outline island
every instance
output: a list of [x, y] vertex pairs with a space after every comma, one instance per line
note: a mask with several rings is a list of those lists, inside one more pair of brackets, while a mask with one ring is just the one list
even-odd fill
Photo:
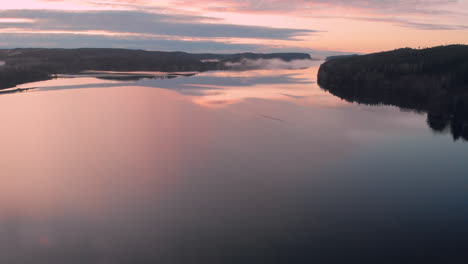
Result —
[[462, 137], [468, 140], [468, 45], [450, 45], [423, 49], [416, 49], [406, 48], [372, 54], [338, 57], [330, 59], [321, 65], [318, 74], [318, 83], [320, 87], [347, 101], [373, 105], [381, 104], [397, 106], [401, 108], [424, 112], [428, 114], [428, 124], [436, 131], [446, 131], [449, 127], [455, 139]]
[[221, 54], [194, 54], [182, 52], [170, 52], [120, 49], [98, 48], [62, 49], [28, 48], [24, 49], [6, 49], [0, 50], [0, 89], [14, 87], [19, 84], [50, 79], [57, 74], [74, 74], [89, 70], [98, 71], [150, 71], [173, 72], [199, 72], [213, 70], [224, 70], [230, 68], [227, 62], [236, 63], [244, 60], [277, 59], [289, 62], [295, 60], [313, 60], [309, 54], [301, 53], [274, 53], [270, 54], [256, 53]]

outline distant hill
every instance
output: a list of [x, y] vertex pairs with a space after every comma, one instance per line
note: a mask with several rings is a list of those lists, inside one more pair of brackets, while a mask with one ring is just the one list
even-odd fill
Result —
[[[405, 48], [392, 51], [356, 56], [336, 58], [328, 61], [321, 65], [318, 75], [318, 82], [321, 87], [340, 97], [349, 101], [370, 104], [386, 104], [428, 112], [428, 122], [434, 129], [443, 130], [448, 126], [458, 123], [465, 125], [468, 118], [468, 45], [450, 45], [424, 49], [415, 49]], [[468, 138], [468, 126], [463, 132]]]
[[254, 60], [259, 59], [280, 59], [288, 62], [294, 60], [311, 60], [310, 54], [300, 53], [274, 53], [270, 54], [254, 53], [224, 54], [194, 54], [182, 52], [168, 52], [121, 49], [84, 48], [80, 49], [55, 49], [30, 48], [26, 49], [8, 49], [0, 50], [0, 60], [6, 64], [0, 67], [0, 89], [14, 86], [22, 83], [51, 78], [53, 74], [70, 73], [75, 73], [87, 70], [114, 71], [158, 71], [171, 72], [219, 70], [226, 69], [226, 62], [238, 62], [244, 59]]
[[330, 56], [325, 59], [326, 61], [334, 59], [346, 58], [349, 57], [358, 56], [358, 54], [351, 54], [347, 55], [342, 55]]
[[88, 70], [119, 70], [123, 71], [138, 70], [173, 71], [199, 71], [216, 69], [220, 68], [221, 63], [227, 61], [236, 62], [242, 59], [280, 59], [285, 61], [311, 59], [310, 54], [298, 53], [275, 53], [271, 54], [253, 53], [225, 54], [194, 54], [182, 52], [168, 52], [139, 50], [117, 49], [99, 49], [86, 48], [82, 49], [20, 49], [0, 50], [0, 61], [5, 61], [7, 66], [27, 67], [38, 66], [44, 67], [55, 72], [66, 72]]

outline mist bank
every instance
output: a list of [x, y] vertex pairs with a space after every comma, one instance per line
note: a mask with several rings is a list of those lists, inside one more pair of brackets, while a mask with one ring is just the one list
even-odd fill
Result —
[[285, 61], [281, 59], [258, 59], [254, 60], [250, 59], [243, 59], [238, 62], [231, 62], [229, 61], [224, 63], [225, 69], [236, 70], [243, 70], [266, 69], [302, 69], [311, 67], [315, 61], [308, 59]]
[[393, 105], [404, 108], [428, 112], [428, 123], [435, 131], [446, 131], [450, 128], [455, 138], [463, 137], [468, 139], [468, 45], [450, 45], [424, 49], [411, 49], [407, 48], [386, 52], [356, 56], [340, 57], [329, 60], [322, 64], [318, 73], [318, 84], [324, 89], [329, 91], [333, 94], [348, 101], [374, 105], [379, 104]]
[[[148, 71], [171, 72], [200, 72], [214, 70], [225, 70], [233, 68], [232, 66], [238, 64], [235, 68], [241, 67], [244, 61], [263, 61], [264, 66], [275, 64], [289, 64], [298, 61], [312, 61], [311, 55], [304, 53], [273, 53], [269, 54], [257, 53], [217, 54], [194, 54], [182, 52], [169, 52], [119, 49], [94, 49], [90, 48], [76, 49], [52, 49], [30, 48], [28, 49], [8, 49], [0, 50], [0, 61], [5, 62], [0, 67], [0, 89], [10, 88], [23, 83], [51, 79], [57, 74], [74, 74], [89, 70], [102, 71]], [[248, 62], [247, 68], [253, 64]], [[271, 59], [275, 62], [267, 62]]]

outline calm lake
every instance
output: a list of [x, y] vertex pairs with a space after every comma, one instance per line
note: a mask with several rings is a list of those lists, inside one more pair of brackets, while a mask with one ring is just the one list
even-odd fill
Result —
[[92, 73], [21, 85], [20, 88], [35, 88], [23, 92], [0, 95], [0, 263], [43, 264], [180, 263], [412, 263], [437, 259], [448, 263], [466, 256], [465, 246], [468, 242], [468, 143], [460, 139], [456, 141], [450, 133], [436, 133], [428, 126], [425, 114], [405, 111], [389, 106], [370, 106], [348, 103], [324, 91], [316, 84], [319, 61], [312, 68], [295, 70], [280, 69], [208, 72], [193, 74], [138, 73], [158, 76], [152, 79]]

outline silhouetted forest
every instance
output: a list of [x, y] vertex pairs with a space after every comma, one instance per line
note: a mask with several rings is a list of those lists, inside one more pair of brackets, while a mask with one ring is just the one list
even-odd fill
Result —
[[321, 65], [318, 75], [318, 82], [321, 87], [335, 95], [348, 101], [369, 104], [381, 104], [392, 105], [404, 108], [428, 112], [428, 125], [435, 131], [450, 131], [456, 140], [461, 137], [468, 140], [468, 45], [450, 45], [424, 49], [413, 49], [407, 48], [386, 52], [358, 56], [338, 57], [327, 61]]
[[311, 59], [310, 54], [298, 53], [282, 53], [264, 54], [250, 53], [228, 54], [193, 54], [182, 52], [167, 52], [120, 49], [94, 49], [90, 48], [80, 49], [31, 49], [16, 49], [0, 50], [0, 61], [4, 61], [5, 65], [0, 67], [0, 89], [12, 87], [18, 84], [49, 79], [55, 74], [76, 73], [86, 70], [111, 71], [153, 71], [174, 72], [220, 70], [226, 69], [225, 62], [237, 62], [243, 59], [280, 59], [285, 61]]
[[13, 87], [19, 84], [45, 80], [52, 79], [52, 75], [48, 72], [39, 68], [21, 67], [7, 67], [3, 66], [0, 69], [0, 89], [4, 89], [6, 88]]

